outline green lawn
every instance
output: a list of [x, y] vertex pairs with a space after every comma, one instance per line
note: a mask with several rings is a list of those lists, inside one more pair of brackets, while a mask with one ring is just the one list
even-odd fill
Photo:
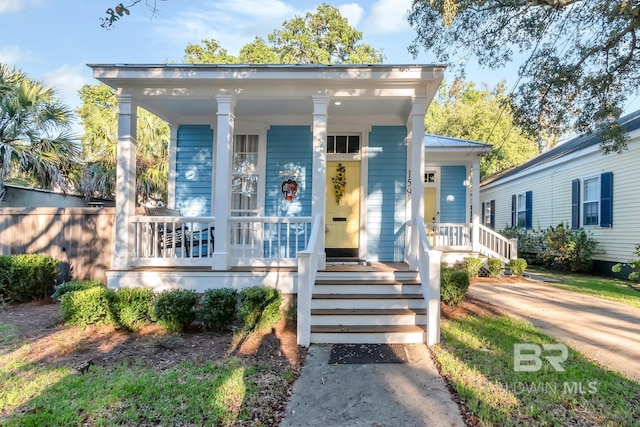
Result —
[[442, 323], [442, 343], [432, 348], [442, 374], [460, 395], [472, 414], [476, 416], [486, 425], [504, 426], [529, 425], [571, 425], [640, 426], [640, 384], [605, 370], [584, 358], [581, 354], [570, 349], [568, 359], [561, 363], [565, 372], [557, 372], [543, 357], [542, 368], [537, 372], [515, 372], [514, 344], [522, 343], [529, 344], [555, 343], [555, 341], [528, 323], [504, 317], [469, 316], [457, 319], [444, 319]]
[[0, 322], [0, 425], [5, 426], [166, 426], [206, 426], [255, 425], [256, 419], [265, 420], [274, 419], [277, 401], [285, 396], [287, 385], [293, 378], [293, 370], [274, 366], [266, 359], [230, 357], [178, 364], [163, 370], [145, 367], [134, 360], [106, 366], [92, 366], [83, 374], [71, 366], [29, 360], [31, 344], [18, 342], [14, 328]]
[[544, 275], [562, 281], [559, 283], [550, 282], [549, 284], [559, 288], [578, 292], [594, 296], [640, 308], [640, 287], [634, 288], [633, 283], [626, 280], [602, 277], [598, 276], [554, 272], [539, 268], [527, 268], [527, 272]]

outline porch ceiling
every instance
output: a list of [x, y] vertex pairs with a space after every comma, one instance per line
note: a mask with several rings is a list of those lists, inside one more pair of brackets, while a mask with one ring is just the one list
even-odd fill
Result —
[[410, 115], [413, 97], [426, 97], [427, 105], [431, 102], [443, 77], [445, 67], [441, 65], [413, 66], [319, 66], [315, 65], [299, 66], [180, 65], [89, 65], [94, 71], [95, 78], [124, 94], [131, 94], [139, 105], [171, 123], [214, 123], [218, 108], [216, 95], [233, 95], [236, 99], [235, 116], [305, 116], [310, 120], [313, 110], [312, 95], [327, 95], [330, 99], [328, 114], [332, 116], [394, 116], [406, 121]]

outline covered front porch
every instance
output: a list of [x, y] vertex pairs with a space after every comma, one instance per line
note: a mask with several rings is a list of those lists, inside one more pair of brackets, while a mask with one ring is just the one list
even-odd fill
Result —
[[[425, 171], [437, 158], [437, 149], [425, 146], [425, 113], [442, 80], [445, 66], [312, 66], [166, 65], [92, 65], [95, 77], [117, 91], [118, 106], [117, 189], [114, 251], [107, 277], [109, 287], [145, 286], [158, 290], [179, 287], [200, 290], [223, 287], [272, 286], [297, 297], [298, 340], [306, 346], [313, 338], [314, 310], [347, 310], [339, 305], [354, 304], [353, 310], [367, 310], [366, 319], [376, 318], [376, 309], [386, 309], [391, 322], [412, 322], [424, 332], [411, 331], [410, 339], [433, 344], [439, 340], [439, 284], [441, 252], [434, 248], [456, 246], [478, 251], [481, 235], [477, 208], [469, 219], [470, 186], [462, 183], [473, 169], [473, 188], [479, 188], [477, 157], [469, 164], [442, 164], [443, 176], [455, 176], [455, 192], [459, 227], [425, 226]], [[142, 107], [170, 123], [168, 207], [175, 211], [170, 215], [145, 214], [135, 204], [137, 107]], [[352, 261], [406, 265], [403, 273], [384, 271], [331, 272], [327, 257], [346, 254]], [[356, 287], [339, 298], [316, 299], [325, 273]], [[403, 340], [407, 337], [383, 334], [374, 340]], [[473, 205], [477, 207], [477, 194], [473, 194]]]

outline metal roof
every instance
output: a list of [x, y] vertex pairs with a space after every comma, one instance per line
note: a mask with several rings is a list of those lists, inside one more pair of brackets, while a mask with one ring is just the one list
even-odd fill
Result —
[[490, 152], [492, 148], [491, 144], [463, 139], [431, 134], [426, 133], [424, 139], [424, 143], [425, 147], [432, 148], [438, 147], [447, 148], [474, 148], [483, 149]]

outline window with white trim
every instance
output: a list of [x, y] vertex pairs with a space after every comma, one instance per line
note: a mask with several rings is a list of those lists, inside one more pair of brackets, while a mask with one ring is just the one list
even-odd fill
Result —
[[327, 135], [327, 154], [357, 154], [361, 152], [361, 148], [360, 135]]
[[526, 193], [520, 193], [516, 195], [516, 227], [526, 227], [526, 217], [527, 213], [526, 200]]
[[572, 196], [571, 207], [571, 225], [574, 229], [583, 226], [588, 226], [613, 227], [613, 172], [604, 172], [598, 175], [590, 175], [577, 179], [571, 180], [571, 192]]
[[584, 226], [595, 225], [600, 225], [600, 176], [594, 176], [583, 179], [581, 188], [582, 196], [581, 198], [582, 202], [581, 206], [582, 210], [582, 223]]
[[259, 213], [258, 187], [259, 177], [259, 135], [252, 135], [241, 134], [235, 135], [233, 151], [232, 188], [232, 195], [231, 216], [257, 216]]
[[532, 191], [525, 191], [527, 192], [514, 194], [512, 195], [511, 214], [511, 225], [514, 227], [523, 227], [527, 229], [532, 229], [533, 213], [532, 209], [533, 207], [533, 195]]
[[485, 226], [493, 229], [495, 226], [495, 200], [489, 200], [491, 201], [483, 202], [482, 205], [483, 218], [482, 221]]

